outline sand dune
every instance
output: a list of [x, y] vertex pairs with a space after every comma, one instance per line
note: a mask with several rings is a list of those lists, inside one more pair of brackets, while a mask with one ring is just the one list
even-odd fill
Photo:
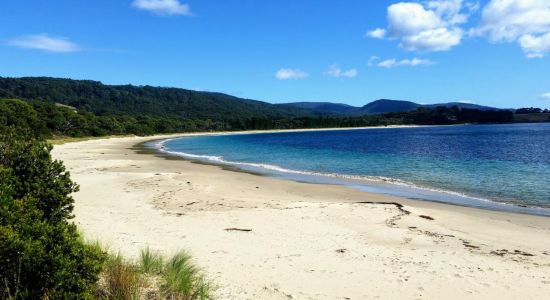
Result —
[[[89, 239], [98, 239], [114, 250], [133, 257], [145, 246], [167, 253], [187, 248], [218, 286], [217, 294], [222, 299], [545, 299], [550, 295], [550, 218], [490, 211], [424, 202], [362, 192], [345, 187], [299, 183], [222, 169], [218, 167], [138, 153], [131, 149], [135, 144], [152, 138], [118, 138], [72, 143], [55, 146], [53, 157], [63, 160], [81, 189], [75, 196], [75, 222]], [[251, 231], [229, 230], [225, 229], [245, 229]]]

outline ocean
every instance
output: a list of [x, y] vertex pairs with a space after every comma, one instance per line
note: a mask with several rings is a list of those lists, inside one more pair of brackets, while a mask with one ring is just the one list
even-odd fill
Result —
[[381, 193], [416, 199], [501, 210], [506, 210], [550, 216], [550, 123], [537, 124], [471, 125], [399, 128], [382, 128], [221, 135], [186, 137], [162, 141], [156, 144], [161, 151], [208, 163], [234, 166], [244, 170], [288, 179], [308, 182], [346, 185], [366, 191]]

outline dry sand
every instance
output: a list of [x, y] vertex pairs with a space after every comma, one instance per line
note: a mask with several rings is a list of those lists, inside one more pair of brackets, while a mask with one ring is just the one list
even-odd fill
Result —
[[[347, 187], [300, 183], [227, 170], [219, 167], [137, 153], [132, 149], [137, 143], [152, 139], [135, 137], [86, 141], [55, 146], [53, 155], [64, 162], [81, 188], [75, 195], [75, 221], [87, 238], [100, 240], [112, 250], [134, 257], [147, 245], [166, 254], [187, 249], [218, 287], [217, 294], [221, 299], [531, 299], [550, 299], [550, 218], [483, 210], [411, 200], [362, 192]], [[252, 231], [227, 231], [228, 228], [251, 229]], [[361, 202], [395, 202], [403, 205]]]

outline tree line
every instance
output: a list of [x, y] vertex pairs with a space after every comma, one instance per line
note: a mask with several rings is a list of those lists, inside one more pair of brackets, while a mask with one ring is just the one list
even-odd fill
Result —
[[550, 110], [548, 109], [544, 109], [532, 107], [528, 107], [530, 108], [521, 108], [516, 110], [516, 114], [538, 114], [543, 113], [545, 114], [550, 113]]
[[269, 129], [299, 129], [306, 128], [353, 127], [399, 125], [441, 125], [471, 123], [505, 123], [513, 121], [513, 113], [508, 111], [482, 111], [474, 109], [466, 109], [439, 107], [434, 109], [422, 108], [412, 112], [392, 113], [377, 115], [367, 115], [358, 117], [316, 116], [279, 118], [269, 117], [245, 117], [223, 120], [178, 118], [174, 117], [161, 117], [149, 115], [128, 115], [116, 114], [98, 115], [94, 113], [52, 103], [38, 100], [0, 99], [0, 126], [26, 130], [36, 136], [52, 137], [59, 136], [77, 137], [134, 134], [140, 136], [164, 133], [189, 132], [218, 131], [260, 130]]

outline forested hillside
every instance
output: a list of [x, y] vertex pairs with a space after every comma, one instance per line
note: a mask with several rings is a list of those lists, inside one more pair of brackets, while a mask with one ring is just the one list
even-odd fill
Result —
[[133, 134], [138, 135], [150, 135], [160, 133], [250, 130], [312, 128], [376, 126], [408, 124], [433, 125], [471, 123], [501, 123], [512, 122], [514, 115], [508, 111], [484, 111], [442, 107], [435, 109], [428, 109], [422, 108], [412, 112], [394, 113], [356, 117], [323, 117], [255, 118], [229, 119], [225, 121], [214, 121], [207, 119], [191, 119], [171, 117], [158, 117], [147, 115], [132, 115], [114, 114], [96, 115], [89, 112], [38, 100], [0, 99], [0, 128], [6, 128], [11, 127], [19, 130], [23, 130], [37, 137], [46, 137], [67, 136], [76, 137]]
[[0, 78], [0, 98], [15, 98], [31, 100], [41, 100], [52, 103], [58, 103], [74, 107], [79, 110], [93, 113], [97, 115], [109, 115], [150, 116], [168, 118], [198, 119], [205, 120], [220, 121], [249, 118], [281, 118], [313, 115], [311, 110], [292, 107], [278, 106], [264, 102], [239, 98], [219, 93], [193, 91], [184, 89], [126, 85], [105, 85], [98, 81], [64, 79], [44, 77], [26, 77], [22, 78]]
[[349, 116], [338, 114], [315, 114], [307, 107], [291, 107], [238, 98], [222, 94], [192, 91], [184, 89], [128, 86], [114, 86], [104, 85], [99, 82], [39, 77], [40, 78], [0, 78], [0, 126], [27, 130], [36, 136], [45, 137], [66, 136], [79, 137], [129, 134], [146, 135], [161, 133], [281, 129], [374, 126], [409, 124], [430, 125], [472, 123], [505, 123], [514, 121], [514, 115], [511, 111], [495, 110], [483, 110], [454, 107], [440, 107], [432, 108], [420, 107], [413, 111]]

